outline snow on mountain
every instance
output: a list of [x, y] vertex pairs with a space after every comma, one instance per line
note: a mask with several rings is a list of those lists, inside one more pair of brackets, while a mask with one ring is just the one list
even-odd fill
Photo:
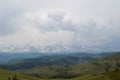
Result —
[[12, 44], [1, 46], [0, 47], [0, 52], [3, 53], [21, 53], [19, 52], [26, 53], [32, 52], [45, 53], [71, 53], [75, 52], [73, 53], [80, 52], [93, 52], [91, 53], [95, 52], [93, 53], [97, 52], [101, 52], [110, 51], [116, 50], [117, 52], [117, 49], [108, 49], [94, 48], [82, 46], [76, 46], [62, 45], [44, 45], [34, 44], [30, 44], [24, 43], [26, 44], [18, 44], [14, 45], [16, 44]]

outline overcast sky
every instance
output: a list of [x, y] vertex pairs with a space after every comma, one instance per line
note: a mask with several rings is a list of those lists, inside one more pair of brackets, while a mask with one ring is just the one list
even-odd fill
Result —
[[86, 46], [93, 46], [100, 47], [98, 46], [116, 48], [120, 48], [120, 44], [119, 46], [120, 40], [120, 0], [0, 0], [0, 46], [4, 45], [21, 43], [21, 44], [26, 42], [30, 44], [31, 44], [31, 42], [39, 43], [41, 45], [52, 45], [56, 44], [60, 45], [63, 44], [67, 45]]

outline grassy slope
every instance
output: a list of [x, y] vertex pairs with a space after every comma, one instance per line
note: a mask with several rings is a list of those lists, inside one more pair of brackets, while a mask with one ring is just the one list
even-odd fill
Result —
[[41, 79], [28, 76], [22, 74], [9, 71], [1, 69], [0, 70], [0, 80], [8, 80], [8, 77], [12, 77], [11, 78], [15, 75], [17, 75], [19, 80], [43, 80]]
[[78, 72], [76, 71], [80, 72], [81, 70], [81, 73], [85, 75], [87, 74], [90, 76], [85, 77], [87, 76], [83, 77], [78, 77], [71, 80], [120, 80], [120, 53], [114, 55], [113, 56], [107, 57], [103, 59], [98, 60], [87, 64], [82, 65], [78, 65], [71, 67], [74, 69], [73, 72]]
[[108, 72], [97, 75], [90, 76], [80, 77], [74, 78], [70, 80], [120, 80], [120, 71], [110, 71], [112, 72]]
[[86, 63], [92, 61], [96, 59], [95, 56], [101, 56], [99, 55], [86, 54], [82, 53], [80, 54], [71, 54], [67, 55], [69, 54], [62, 55], [64, 54], [60, 55], [61, 54], [57, 55], [58, 54], [54, 55], [42, 56], [36, 58], [28, 59], [18, 60], [14, 60], [9, 63], [5, 64], [1, 64], [0, 67], [4, 69], [13, 70], [19, 70], [17, 69], [21, 70], [26, 69], [36, 68], [38, 66], [44, 67], [47, 66], [58, 66], [73, 65]]
[[[93, 62], [81, 65], [78, 65], [66, 67], [52, 67], [38, 68], [22, 71], [25, 73], [35, 76], [37, 73], [38, 75], [37, 74], [38, 78], [40, 74], [40, 77], [42, 73], [42, 77], [48, 77], [52, 75], [52, 76], [56, 74], [56, 72], [61, 71], [63, 70], [63, 74], [65, 69], [69, 75], [75, 75], [73, 74], [78, 75], [79, 75], [81, 79], [80, 80], [84, 79], [85, 78], [85, 80], [92, 80], [94, 77], [94, 75], [96, 79], [96, 77], [101, 78], [105, 78], [107, 80], [107, 77], [101, 73], [107, 73], [105, 72], [111, 71], [111, 72], [117, 69], [120, 69], [120, 53], [119, 53], [117, 54], [116, 54], [112, 56], [104, 58], [105, 59], [100, 59], [96, 61], [93, 61]], [[82, 77], [83, 76], [85, 76], [88, 75], [90, 76], [86, 79], [86, 77]], [[102, 80], [104, 79], [99, 79]], [[79, 78], [77, 79], [79, 80]]]
[[[79, 65], [72, 66], [62, 67], [49, 67], [43, 68], [31, 69], [23, 71], [25, 73], [32, 74], [30, 75], [36, 74], [40, 74], [41, 76], [41, 74], [45, 77], [47, 76], [48, 77], [52, 75], [52, 77], [55, 73], [56, 75], [56, 71], [60, 71], [60, 73], [63, 69], [63, 73], [65, 69], [69, 74], [72, 73], [72, 75], [75, 74], [80, 74], [79, 76], [71, 79], [67, 79], [70, 80], [120, 80], [119, 74], [120, 76], [120, 71], [116, 71], [116, 69], [120, 69], [120, 54], [117, 54], [110, 57], [107, 57], [103, 59], [98, 60], [87, 64]], [[43, 79], [37, 78], [32, 77], [24, 75], [17, 73], [4, 70], [1, 70], [0, 68], [0, 80], [8, 80], [9, 75], [11, 77], [15, 75], [17, 75], [20, 80], [43, 80]], [[61, 79], [55, 78], [57, 79], [44, 79], [45, 80], [68, 80], [66, 79]]]
[[91, 62], [92, 63], [89, 63], [81, 65], [72, 66], [71, 69], [72, 67], [72, 72], [78, 72], [84, 75], [85, 74], [97, 74], [106, 72], [106, 70], [109, 71], [114, 71], [116, 69], [120, 69], [120, 53], [115, 55], [114, 55], [110, 57], [106, 57], [106, 58]]
[[[118, 75], [120, 75], [120, 71], [110, 71], [112, 72], [108, 72], [101, 74], [97, 75], [87, 76], [79, 77], [71, 79], [43, 79], [46, 80], [120, 80], [120, 76]], [[36, 78], [24, 75], [18, 73], [12, 72], [5, 70], [0, 69], [0, 80], [8, 80], [9, 75], [11, 77], [15, 75], [17, 75], [19, 79], [20, 80], [44, 80], [42, 79]]]

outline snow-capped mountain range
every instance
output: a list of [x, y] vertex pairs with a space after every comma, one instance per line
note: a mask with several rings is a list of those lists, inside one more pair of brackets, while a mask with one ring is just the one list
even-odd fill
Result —
[[107, 48], [109, 49], [96, 48], [92, 47], [93, 48], [89, 47], [81, 46], [76, 46], [62, 45], [46, 45], [42, 46], [44, 45], [40, 46], [42, 45], [28, 44], [15, 44], [17, 45], [13, 44], [7, 44], [9, 45], [0, 46], [0, 52], [3, 53], [27, 53], [31, 52], [44, 53], [69, 53], [84, 52], [95, 52], [93, 53], [100, 52], [115, 51], [120, 51], [117, 49], [111, 49]]

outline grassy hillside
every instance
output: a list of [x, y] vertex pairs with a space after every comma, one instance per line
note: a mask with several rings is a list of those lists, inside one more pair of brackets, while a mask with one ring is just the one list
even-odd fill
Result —
[[[104, 59], [99, 59], [95, 61], [93, 61], [89, 63], [79, 65], [61, 66], [55, 66], [39, 67], [38, 65], [38, 68], [27, 69], [23, 70], [18, 70], [16, 71], [24, 74], [15, 73], [17, 72], [12, 72], [4, 70], [1, 69], [0, 72], [0, 80], [8, 80], [8, 77], [13, 77], [11, 76], [17, 75], [19, 79], [20, 80], [120, 80], [120, 76], [119, 78], [120, 72], [120, 53], [107, 57], [103, 58]], [[27, 75], [22, 75], [25, 74]], [[30, 76], [25, 76], [28, 75]], [[34, 77], [29, 77], [32, 76]]]
[[[82, 64], [87, 63], [91, 61], [95, 60], [99, 58], [102, 58], [106, 56], [109, 56], [116, 53], [112, 53], [112, 52], [110, 53], [106, 53], [96, 54], [80, 53], [76, 53], [72, 54], [74, 53], [69, 54], [71, 53], [67, 54], [59, 54], [47, 55], [43, 55], [36, 58], [24, 59], [18, 59], [10, 60], [7, 64], [5, 63], [6, 64], [1, 64], [0, 67], [4, 69], [14, 70], [18, 70], [29, 69], [39, 67], [54, 66], [64, 66], [68, 65], [66, 66], [71, 65]], [[18, 54], [17, 56], [19, 56]]]
[[0, 69], [0, 80], [8, 80], [8, 77], [12, 77], [11, 78], [15, 75], [17, 75], [18, 79], [19, 80], [120, 80], [120, 76], [118, 75], [120, 75], [120, 71], [115, 71], [117, 70], [114, 71], [103, 73], [96, 75], [88, 75], [74, 78], [69, 79], [65, 78], [64, 79], [60, 78], [48, 79], [44, 79], [36, 78], [28, 76], [22, 74], [9, 71]]
[[8, 77], [11, 77], [12, 80], [13, 76], [17, 75], [18, 79], [21, 80], [44, 80], [42, 79], [36, 78], [28, 76], [18, 73], [5, 70], [1, 69], [0, 70], [0, 80], [8, 80]]
[[20, 71], [20, 72], [30, 75], [43, 78], [64, 78], [68, 79], [72, 78], [85, 76], [88, 75], [90, 76], [97, 75], [108, 72], [111, 72], [116, 70], [120, 70], [120, 53], [119, 53], [117, 54], [116, 54], [112, 56], [103, 58], [104, 59], [99, 59], [95, 61], [88, 63], [80, 65], [68, 66], [52, 66], [41, 68], [39, 68], [41, 67], [27, 70], [24, 70]]
[[99, 56], [97, 55], [89, 54], [81, 53], [79, 54], [61, 54], [61, 55], [59, 54], [46, 56], [42, 56], [35, 58], [27, 59], [19, 60], [15, 60], [9, 63], [0, 65], [0, 67], [4, 69], [15, 70], [29, 69], [38, 67], [39, 65], [39, 67], [54, 66], [59, 66], [72, 65], [81, 64], [89, 62], [94, 60], [97, 58], [94, 56]]
[[86, 76], [74, 78], [71, 80], [120, 80], [120, 71], [112, 71], [110, 72], [102, 73], [98, 75]]

